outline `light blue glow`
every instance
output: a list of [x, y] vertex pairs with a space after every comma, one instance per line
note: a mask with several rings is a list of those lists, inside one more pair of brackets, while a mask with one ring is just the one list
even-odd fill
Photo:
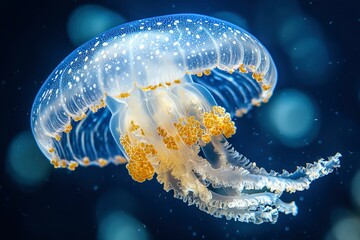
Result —
[[275, 134], [284, 145], [295, 147], [299, 147], [304, 145], [312, 140], [316, 134], [318, 126], [317, 115], [316, 110], [310, 98], [301, 92], [296, 90], [289, 89], [277, 95], [269, 105], [269, 122]]
[[39, 149], [30, 131], [26, 131], [17, 135], [12, 141], [8, 149], [7, 158], [7, 165], [8, 171], [12, 179], [17, 183], [24, 186], [37, 186], [44, 182], [48, 176], [50, 172], [51, 166], [49, 166], [48, 161]]
[[106, 30], [116, 26], [127, 21], [123, 17], [116, 12], [98, 5], [90, 4], [81, 6], [74, 11], [71, 15], [68, 21], [68, 34], [70, 39], [75, 46], [79, 45], [85, 42], [98, 35]]
[[150, 239], [148, 232], [142, 223], [141, 224], [138, 220], [131, 216], [121, 212], [113, 212], [106, 216], [102, 219], [99, 225], [98, 238], [100, 240], [121, 240], [125, 239], [138, 240], [145, 240]]
[[329, 239], [342, 240], [360, 240], [360, 219], [350, 215], [350, 216], [347, 217], [339, 220], [335, 225], [332, 230]]
[[360, 209], [360, 171], [359, 169], [353, 178], [351, 185], [351, 191], [354, 202], [356, 203], [359, 209]]

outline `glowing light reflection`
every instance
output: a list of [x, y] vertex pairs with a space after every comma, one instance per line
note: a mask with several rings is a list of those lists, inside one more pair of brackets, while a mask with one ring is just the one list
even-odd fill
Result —
[[291, 147], [300, 147], [307, 144], [316, 136], [319, 125], [317, 110], [312, 101], [308, 96], [298, 90], [288, 89], [279, 94], [277, 94], [269, 105], [266, 114], [266, 119], [269, 119], [269, 122], [264, 123], [263, 119], [261, 119], [262, 125], [272, 131], [277, 138], [285, 145]]
[[122, 16], [115, 12], [102, 6], [91, 4], [81, 6], [74, 11], [69, 18], [67, 27], [68, 33], [70, 39], [74, 45], [79, 45], [107, 30], [120, 24], [121, 24], [127, 21]]
[[12, 141], [8, 149], [7, 156], [7, 168], [10, 175], [13, 180], [17, 183], [23, 186], [27, 186], [32, 187], [37, 186], [44, 182], [50, 173], [51, 165], [49, 165], [47, 160], [39, 149], [30, 131], [24, 131], [16, 136]]
[[112, 212], [106, 216], [102, 219], [99, 225], [98, 238], [100, 240], [120, 240], [124, 239], [141, 240], [145, 240], [150, 239], [148, 232], [143, 224], [133, 217], [127, 214], [120, 212]]

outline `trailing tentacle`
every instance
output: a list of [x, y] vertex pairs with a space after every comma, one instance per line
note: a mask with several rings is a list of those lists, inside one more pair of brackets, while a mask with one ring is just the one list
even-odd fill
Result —
[[286, 191], [289, 192], [301, 191], [308, 188], [311, 182], [332, 172], [334, 168], [339, 167], [339, 159], [342, 155], [338, 153], [331, 157], [330, 156], [328, 161], [321, 159], [311, 164], [309, 163], [304, 167], [297, 167], [296, 171], [292, 173], [285, 172], [280, 174], [273, 171], [268, 174], [265, 170], [261, 170], [260, 174], [251, 173], [242, 167], [226, 166], [222, 166], [216, 169], [212, 168], [210, 164], [205, 160], [200, 158], [195, 161], [190, 161], [193, 165], [193, 170], [200, 175], [203, 179], [208, 181], [215, 186], [231, 187], [241, 189], [261, 189], [265, 187], [271, 191], [280, 192]]

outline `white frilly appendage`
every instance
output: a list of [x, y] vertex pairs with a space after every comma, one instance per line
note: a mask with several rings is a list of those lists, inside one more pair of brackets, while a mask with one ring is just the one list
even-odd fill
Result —
[[[224, 162], [220, 167], [215, 168], [204, 158], [198, 157], [189, 161], [191, 172], [185, 175], [175, 178], [176, 174], [171, 173], [170, 171], [162, 175], [160, 183], [166, 181], [165, 191], [174, 190], [175, 197], [181, 199], [191, 205], [195, 204], [201, 210], [217, 217], [225, 217], [229, 219], [246, 222], [252, 222], [258, 224], [265, 222], [276, 223], [279, 212], [296, 215], [298, 210], [295, 202], [285, 203], [280, 198], [283, 192], [287, 192], [292, 193], [296, 191], [301, 191], [309, 188], [311, 182], [332, 172], [336, 168], [340, 167], [340, 160], [341, 154], [337, 153], [326, 160], [321, 159], [313, 163], [307, 163], [305, 167], [297, 167], [297, 171], [290, 173], [284, 170], [281, 174], [274, 171], [267, 172], [265, 169], [257, 167], [255, 163], [251, 163], [248, 159], [236, 152], [229, 143], [225, 142], [222, 154], [218, 153], [221, 157], [227, 157], [227, 161], [221, 160]], [[193, 186], [186, 185], [191, 173], [196, 182]]]

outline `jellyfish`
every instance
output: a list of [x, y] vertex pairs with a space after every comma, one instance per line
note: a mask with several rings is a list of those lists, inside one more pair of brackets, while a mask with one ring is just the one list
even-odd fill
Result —
[[118, 165], [124, 164], [133, 180], [140, 183], [155, 178], [163, 186], [165, 191], [173, 191], [174, 196], [213, 216], [259, 224], [265, 222], [276, 223], [279, 212], [296, 215], [297, 208], [294, 202], [286, 203], [280, 199], [283, 192], [291, 193], [308, 189], [312, 181], [328, 174], [340, 166], [341, 153], [308, 164], [291, 173], [284, 170], [280, 173], [266, 170], [236, 151], [228, 141], [236, 132], [234, 118], [243, 116], [254, 106], [259, 106], [270, 99], [277, 81], [277, 71], [271, 56], [262, 44], [249, 33], [233, 24], [207, 16], [191, 14], [179, 14], [149, 18], [128, 23], [109, 30], [79, 47], [60, 63], [45, 82], [36, 97], [31, 111], [31, 125], [33, 133], [39, 147], [55, 168], [65, 168], [73, 170], [80, 166], [105, 166], [110, 163]]

